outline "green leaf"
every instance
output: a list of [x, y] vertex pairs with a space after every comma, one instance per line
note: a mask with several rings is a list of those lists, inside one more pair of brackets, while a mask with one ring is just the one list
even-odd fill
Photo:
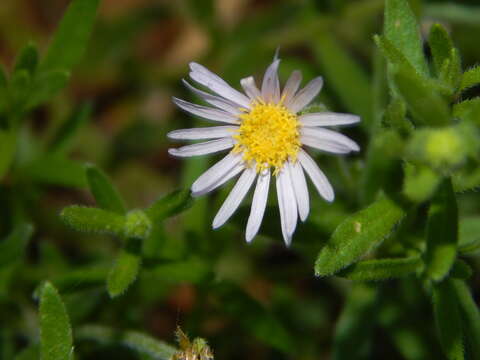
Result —
[[[353, 60], [351, 55], [338, 45], [338, 41], [334, 39], [331, 32], [321, 28], [313, 39], [312, 46], [316, 60], [320, 63], [327, 78], [329, 86], [331, 86], [346, 108], [351, 112], [360, 115], [362, 119], [362, 126], [368, 129], [373, 125], [373, 91], [372, 86], [364, 70]], [[355, 83], [355, 86], [350, 85]]]
[[336, 275], [343, 277], [345, 277], [351, 280], [362, 281], [376, 281], [404, 277], [413, 274], [423, 267], [423, 263], [420, 257], [410, 257], [408, 258], [399, 258], [383, 259], [362, 261], [352, 265], [341, 271]]
[[424, 55], [422, 42], [417, 21], [409, 5], [407, 0], [386, 0], [385, 5], [384, 33], [386, 38], [397, 48], [420, 74], [428, 74], [428, 69]]
[[29, 224], [24, 223], [16, 226], [14, 230], [11, 232], [7, 238], [0, 242], [0, 267], [4, 267], [13, 263], [19, 260], [23, 257], [26, 247], [33, 233], [33, 226]]
[[456, 258], [458, 238], [458, 211], [456, 199], [450, 179], [446, 179], [439, 187], [431, 203], [427, 223], [427, 247], [425, 257], [426, 272], [427, 276], [436, 281], [442, 280], [449, 272]]
[[463, 321], [462, 322], [467, 353], [471, 354], [471, 359], [474, 359], [480, 352], [480, 314], [478, 306], [475, 302], [469, 289], [463, 280], [452, 280], [453, 290], [455, 291]]
[[158, 200], [153, 204], [146, 211], [147, 217], [148, 215], [153, 222], [158, 222], [173, 216], [190, 208], [193, 204], [193, 200], [191, 196], [189, 190], [177, 190]]
[[86, 164], [86, 176], [89, 187], [99, 207], [103, 209], [121, 214], [126, 214], [126, 208], [123, 200], [116, 189], [105, 174], [99, 168], [92, 164]]
[[41, 65], [41, 71], [54, 70], [69, 70], [80, 61], [86, 49], [88, 41], [92, 32], [97, 10], [99, 4], [99, 0], [73, 0], [70, 4], [60, 23]]
[[460, 219], [459, 224], [459, 239], [458, 243], [459, 247], [459, 251], [464, 254], [475, 252], [480, 249], [480, 217], [469, 217]]
[[62, 186], [68, 187], [83, 188], [87, 186], [84, 168], [83, 164], [81, 164], [67, 158], [60, 154], [46, 154], [26, 164], [21, 168], [21, 172], [24, 177], [30, 179], [35, 182], [43, 184]]
[[406, 102], [410, 111], [420, 125], [442, 126], [450, 123], [449, 109], [446, 103], [437, 92], [417, 75], [403, 69], [399, 69], [394, 75], [395, 82], [398, 90]]
[[77, 339], [94, 341], [105, 345], [116, 344], [120, 344], [141, 354], [147, 355], [156, 360], [170, 360], [177, 351], [177, 349], [170, 345], [162, 341], [156, 339], [148, 335], [135, 331], [120, 331], [113, 328], [97, 325], [84, 325], [76, 330], [75, 334]]
[[15, 62], [14, 69], [14, 73], [22, 70], [26, 70], [30, 75], [34, 75], [38, 64], [38, 52], [36, 46], [32, 43], [28, 43], [21, 51], [18, 56]]
[[17, 116], [21, 115], [24, 108], [24, 103], [29, 93], [30, 88], [32, 80], [30, 75], [27, 70], [23, 69], [16, 72], [12, 74], [11, 80], [9, 84], [9, 91], [11, 104], [10, 105], [11, 108]]
[[56, 289], [48, 281], [44, 286], [41, 292], [40, 305], [40, 322], [41, 360], [66, 360], [73, 359], [73, 348], [72, 331], [66, 309]]
[[466, 71], [462, 76], [462, 78], [460, 86], [460, 91], [463, 91], [468, 89], [478, 84], [480, 84], [480, 66], [476, 66]]
[[357, 284], [349, 293], [344, 307], [337, 323], [334, 336], [332, 360], [341, 360], [362, 359], [367, 358], [371, 351], [371, 345], [372, 333], [375, 323], [371, 320], [375, 318], [375, 313], [377, 310], [377, 292], [374, 288], [368, 287], [362, 284]]
[[65, 224], [77, 231], [84, 232], [102, 234], [108, 234], [123, 235], [126, 221], [125, 217], [108, 211], [96, 208], [86, 207], [74, 205], [64, 208], [60, 215]]
[[68, 149], [73, 139], [80, 127], [81, 127], [87, 122], [90, 117], [92, 113], [92, 106], [89, 102], [81, 106], [73, 111], [69, 117], [60, 127], [57, 131], [50, 143], [50, 148], [52, 152], [57, 153], [65, 153]]
[[134, 238], [128, 238], [124, 249], [122, 249], [118, 257], [107, 278], [107, 288], [110, 296], [113, 298], [124, 293], [127, 289], [136, 279], [140, 269], [141, 261], [141, 243], [140, 239]]
[[103, 286], [107, 277], [109, 268], [103, 266], [87, 266], [81, 267], [65, 273], [55, 277], [50, 280], [53, 285], [63, 294], [78, 292], [87, 289]]
[[405, 55], [400, 52], [391, 41], [384, 36], [374, 35], [374, 40], [376, 44], [381, 51], [383, 55], [388, 61], [390, 64], [400, 68], [402, 68], [413, 73], [417, 71], [415, 69], [405, 56]]
[[464, 360], [462, 323], [460, 311], [457, 297], [451, 280], [447, 280], [435, 285], [433, 289], [433, 300], [435, 320], [439, 337], [444, 353], [449, 360]]
[[429, 18], [437, 19], [448, 22], [448, 23], [459, 24], [478, 26], [478, 20], [480, 17], [480, 8], [477, 6], [470, 6], [455, 2], [451, 1], [452, 2], [443, 2], [425, 3], [425, 14], [423, 14]]
[[379, 245], [383, 240], [389, 236], [393, 229], [402, 219], [406, 215], [400, 207], [387, 197], [383, 197], [366, 208], [349, 217], [338, 226], [327, 243], [320, 252], [315, 263], [315, 272], [317, 276], [325, 276], [333, 274], [350, 265]]
[[450, 57], [450, 53], [453, 48], [453, 44], [451, 39], [447, 32], [443, 26], [439, 24], [435, 24], [430, 28], [429, 42], [430, 48], [432, 53], [433, 61], [437, 75], [439, 74], [445, 61], [447, 61]]
[[33, 79], [28, 99], [26, 106], [27, 109], [31, 109], [48, 101], [52, 98], [61, 90], [65, 87], [68, 82], [70, 78], [70, 72], [63, 70], [52, 70], [54, 71], [43, 72], [39, 74]]

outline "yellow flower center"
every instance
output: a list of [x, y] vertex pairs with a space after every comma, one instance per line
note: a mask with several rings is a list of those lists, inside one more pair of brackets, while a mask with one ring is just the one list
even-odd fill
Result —
[[299, 138], [299, 128], [300, 124], [296, 115], [291, 112], [281, 103], [275, 104], [260, 102], [255, 102], [249, 112], [248, 111], [239, 116], [242, 121], [237, 134], [233, 137], [238, 141], [232, 152], [240, 153], [242, 151], [244, 160], [251, 165], [255, 162], [257, 171], [259, 172], [270, 167], [274, 167], [274, 173], [277, 174], [285, 163], [290, 157], [294, 162], [301, 145]]

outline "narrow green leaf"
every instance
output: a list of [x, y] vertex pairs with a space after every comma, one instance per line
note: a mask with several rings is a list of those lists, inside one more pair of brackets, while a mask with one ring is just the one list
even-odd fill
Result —
[[436, 281], [442, 280], [449, 272], [456, 258], [458, 237], [458, 212], [456, 199], [450, 179], [446, 179], [439, 187], [431, 203], [427, 224], [427, 247], [425, 255], [426, 272], [429, 277]]
[[170, 345], [162, 341], [156, 339], [148, 335], [135, 331], [121, 331], [108, 327], [97, 325], [84, 325], [76, 330], [75, 334], [78, 340], [88, 340], [97, 342], [105, 345], [116, 344], [120, 344], [137, 352], [151, 357], [152, 359], [159, 360], [171, 360], [177, 349]]
[[462, 323], [458, 300], [451, 280], [446, 280], [446, 281], [436, 284], [433, 289], [433, 300], [435, 320], [439, 337], [444, 353], [449, 360], [464, 360]]
[[345, 277], [351, 280], [362, 281], [376, 281], [404, 277], [413, 274], [422, 268], [423, 264], [420, 257], [410, 257], [408, 258], [401, 258], [383, 259], [362, 261], [352, 265], [341, 271], [336, 275], [343, 277]]
[[451, 39], [449, 35], [443, 26], [439, 24], [435, 24], [430, 28], [429, 42], [430, 48], [432, 53], [433, 61], [437, 75], [439, 75], [443, 66], [444, 62], [448, 60], [450, 57], [451, 50], [453, 49], [453, 44]]
[[93, 164], [86, 164], [86, 176], [90, 190], [95, 198], [98, 206], [103, 209], [121, 214], [126, 214], [126, 208], [123, 200], [116, 189], [105, 174], [105, 173]]
[[56, 289], [48, 281], [42, 289], [40, 301], [40, 322], [41, 360], [66, 360], [73, 359], [73, 348], [72, 331], [66, 309]]
[[36, 46], [32, 43], [28, 43], [21, 51], [18, 56], [15, 62], [14, 69], [14, 73], [22, 70], [26, 70], [30, 75], [34, 75], [37, 67], [39, 58], [38, 53]]
[[389, 236], [393, 229], [402, 219], [406, 215], [400, 207], [387, 197], [383, 197], [368, 207], [351, 216], [339, 225], [332, 235], [330, 239], [320, 252], [315, 263], [315, 272], [317, 276], [325, 276], [333, 274], [350, 265], [379, 245], [383, 240]]
[[385, 19], [384, 30], [385, 36], [406, 58], [417, 71], [421, 74], [428, 74], [428, 69], [424, 55], [422, 42], [417, 21], [409, 5], [407, 0], [386, 0], [385, 5]]
[[30, 92], [26, 106], [27, 109], [31, 109], [48, 101], [52, 98], [62, 89], [66, 86], [70, 77], [70, 73], [68, 71], [60, 70], [52, 70], [54, 71], [43, 72], [39, 74], [33, 79]]
[[24, 177], [28, 178], [37, 183], [52, 185], [71, 187], [82, 188], [86, 187], [87, 183], [83, 164], [78, 163], [63, 156], [64, 155], [50, 154], [46, 154], [26, 164], [21, 168], [21, 172]]
[[[312, 46], [316, 60], [320, 63], [327, 78], [328, 82], [347, 109], [351, 112], [360, 115], [362, 119], [362, 126], [368, 129], [373, 125], [373, 90], [369, 79], [365, 72], [352, 58], [346, 51], [338, 45], [338, 41], [332, 37], [332, 31], [326, 31], [322, 27], [313, 39]], [[355, 83], [355, 87], [350, 85]]]
[[100, 0], [73, 0], [70, 4], [60, 23], [41, 65], [41, 71], [54, 70], [69, 70], [80, 61], [86, 49], [88, 41], [92, 32], [98, 6]]
[[459, 251], [463, 254], [467, 254], [477, 252], [480, 248], [480, 217], [469, 217], [460, 219], [459, 224], [459, 242], [458, 240]]
[[362, 359], [367, 358], [371, 351], [371, 345], [372, 333], [375, 324], [373, 320], [377, 309], [377, 291], [373, 288], [358, 283], [350, 292], [347, 297], [346, 303], [336, 325], [333, 344], [333, 349], [332, 360], [341, 360]]
[[471, 355], [470, 359], [474, 359], [480, 352], [480, 314], [478, 306], [475, 302], [469, 289], [463, 280], [452, 280], [453, 290], [455, 291], [458, 301], [460, 311], [464, 320], [462, 324], [464, 330], [465, 346], [467, 353]]
[[147, 217], [148, 215], [153, 222], [158, 222], [175, 215], [186, 210], [192, 206], [193, 200], [190, 194], [190, 190], [177, 190], [158, 200], [153, 204], [146, 211]]
[[75, 230], [82, 232], [105, 234], [123, 235], [125, 226], [125, 217], [108, 211], [96, 208], [77, 206], [75, 205], [64, 208], [61, 213], [60, 216], [64, 223]]
[[65, 153], [68, 149], [73, 140], [74, 137], [79, 129], [87, 122], [90, 117], [92, 113], [92, 107], [91, 103], [87, 103], [75, 109], [68, 118], [60, 127], [54, 136], [50, 144], [50, 148], [52, 152], [59, 153]]
[[421, 80], [417, 75], [403, 69], [399, 69], [394, 75], [395, 82], [398, 89], [408, 106], [414, 117], [420, 125], [442, 126], [450, 123], [450, 118], [448, 106], [432, 86], [427, 85], [427, 83]]
[[113, 298], [124, 293], [128, 288], [136, 279], [140, 269], [141, 261], [141, 243], [140, 239], [134, 238], [128, 238], [124, 249], [122, 249], [118, 257], [107, 278], [107, 288], [110, 295]]
[[395, 46], [389, 39], [384, 36], [375, 35], [374, 40], [376, 44], [381, 51], [383, 55], [388, 61], [392, 65], [401, 68], [405, 69], [414, 73], [416, 72], [415, 68], [412, 65], [401, 51], [395, 47]]
[[460, 86], [460, 90], [463, 91], [474, 86], [478, 84], [480, 84], [480, 66], [476, 66], [466, 71], [462, 76], [462, 78]]
[[0, 242], [0, 268], [11, 264], [19, 260], [23, 257], [25, 249], [33, 233], [33, 226], [29, 224], [24, 223], [16, 226], [14, 230], [11, 232], [7, 238]]

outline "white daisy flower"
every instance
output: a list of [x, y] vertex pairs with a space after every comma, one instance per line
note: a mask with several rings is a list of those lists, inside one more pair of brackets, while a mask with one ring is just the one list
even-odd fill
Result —
[[267, 69], [260, 89], [256, 86], [253, 76], [240, 80], [244, 93], [237, 91], [218, 76], [199, 64], [190, 62], [190, 79], [209, 89], [212, 93], [205, 92], [194, 87], [184, 80], [184, 84], [194, 93], [211, 106], [198, 105], [173, 97], [174, 103], [182, 109], [201, 118], [227, 125], [177, 130], [168, 133], [168, 137], [177, 140], [209, 140], [169, 150], [170, 155], [181, 157], [204, 155], [229, 150], [228, 154], [205, 172], [193, 183], [191, 190], [194, 197], [211, 192], [239, 174], [239, 178], [215, 217], [212, 225], [214, 229], [223, 225], [233, 214], [256, 181], [250, 213], [246, 229], [246, 239], [249, 243], [259, 231], [266, 207], [271, 177], [275, 178], [283, 238], [288, 247], [296, 227], [298, 216], [304, 222], [309, 214], [309, 195], [304, 172], [308, 174], [320, 195], [328, 202], [335, 200], [333, 188], [324, 174], [305, 150], [304, 146], [335, 154], [344, 154], [359, 150], [359, 146], [353, 141], [340, 133], [324, 128], [329, 126], [348, 125], [359, 122], [360, 118], [356, 115], [326, 112], [299, 114], [319, 93], [324, 82], [321, 77], [314, 78], [302, 89], [298, 91], [302, 78], [300, 71], [294, 71], [281, 91], [277, 72], [280, 61], [277, 57]]

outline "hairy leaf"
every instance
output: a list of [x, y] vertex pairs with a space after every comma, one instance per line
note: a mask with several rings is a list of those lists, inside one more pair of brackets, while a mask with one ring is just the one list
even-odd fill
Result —
[[427, 247], [425, 255], [426, 272], [429, 277], [436, 281], [442, 280], [449, 272], [456, 258], [458, 238], [458, 212], [456, 199], [450, 179], [446, 179], [439, 187], [431, 203], [427, 225]]
[[458, 300], [453, 284], [451, 280], [447, 280], [435, 285], [433, 289], [433, 299], [435, 320], [439, 337], [444, 353], [449, 360], [464, 360], [464, 355], [462, 323]]
[[383, 240], [389, 236], [396, 224], [400, 222], [405, 215], [404, 211], [400, 207], [387, 197], [383, 197], [368, 207], [351, 216], [339, 225], [332, 235], [330, 239], [320, 252], [315, 263], [315, 272], [317, 276], [325, 276], [333, 274], [353, 263], [379, 245]]
[[87, 181], [89, 185], [90, 190], [94, 196], [98, 206], [103, 209], [121, 214], [126, 214], [126, 208], [123, 200], [117, 190], [105, 174], [105, 173], [93, 164], [87, 164], [85, 168]]
[[193, 200], [188, 190], [177, 190], [163, 197], [158, 200], [149, 208], [146, 211], [147, 217], [148, 215], [153, 222], [158, 222], [175, 215], [188, 209], [193, 204]]
[[417, 75], [403, 69], [399, 69], [394, 75], [395, 83], [400, 93], [404, 99], [417, 122], [422, 125], [439, 126], [443, 126], [450, 123], [450, 118], [448, 106], [432, 86], [430, 86], [419, 77]]
[[101, 209], [74, 205], [64, 208], [60, 215], [61, 219], [70, 227], [78, 231], [91, 233], [123, 235], [125, 227], [125, 217], [118, 214]]
[[73, 359], [73, 349], [72, 330], [65, 306], [53, 285], [48, 282], [46, 282], [41, 292], [40, 305], [40, 324], [41, 360], [66, 360]]
[[118, 257], [107, 278], [107, 288], [110, 296], [113, 298], [124, 293], [127, 289], [136, 279], [140, 269], [141, 263], [141, 243], [140, 239], [134, 238], [128, 238], [124, 249], [122, 249]]
[[413, 274], [423, 267], [423, 263], [420, 257], [411, 257], [407, 258], [399, 258], [383, 259], [362, 261], [352, 265], [341, 271], [336, 275], [345, 277], [351, 280], [364, 281], [376, 281], [404, 277]]
[[463, 74], [460, 86], [460, 90], [463, 91], [478, 84], [480, 84], [480, 66], [476, 66], [468, 70]]
[[59, 25], [41, 65], [41, 71], [56, 70], [69, 70], [80, 61], [86, 49], [88, 41], [92, 32], [97, 10], [99, 4], [99, 0], [73, 0], [70, 4]]
[[405, 57], [418, 72], [422, 74], [427, 74], [428, 70], [425, 58], [423, 52], [422, 42], [417, 21], [409, 5], [407, 0], [386, 0], [385, 5], [385, 20], [384, 29], [385, 37], [392, 42], [393, 45], [400, 50]]

